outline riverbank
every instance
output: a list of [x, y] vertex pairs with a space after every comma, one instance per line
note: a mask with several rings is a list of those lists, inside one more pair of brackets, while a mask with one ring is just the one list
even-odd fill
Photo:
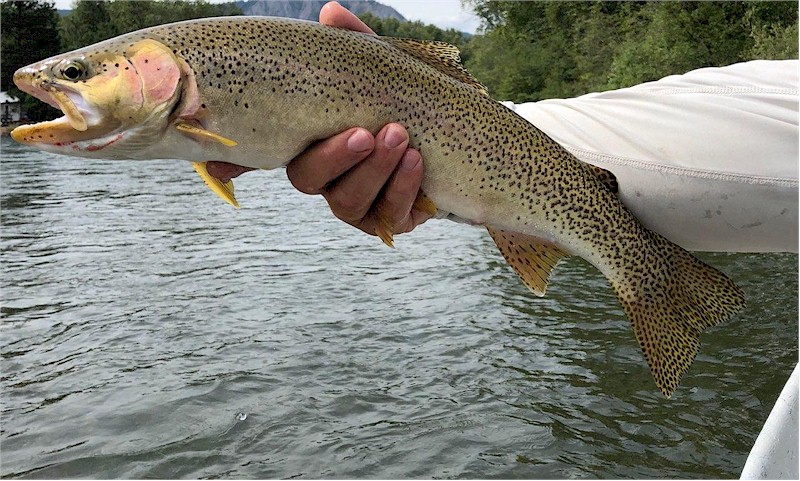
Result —
[[22, 124], [23, 123], [17, 122], [15, 123], [11, 123], [7, 125], [1, 126], [0, 127], [0, 136], [5, 137], [10, 136], [11, 131]]

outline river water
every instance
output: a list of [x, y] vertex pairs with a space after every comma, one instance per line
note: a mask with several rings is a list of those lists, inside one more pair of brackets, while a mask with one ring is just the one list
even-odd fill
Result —
[[207, 191], [186, 162], [170, 161], [139, 163], [80, 160], [37, 152], [2, 139], [2, 433], [0, 448], [2, 477], [181, 478], [197, 477], [320, 478], [737, 478], [754, 439], [798, 358], [798, 258], [794, 254], [701, 256], [726, 272], [745, 290], [750, 306], [735, 320], [706, 332], [699, 357], [671, 400], [657, 391], [627, 322], [604, 277], [579, 258], [559, 265], [546, 298], [533, 298], [514, 276], [482, 229], [436, 220], [396, 239], [396, 251], [334, 219], [321, 199], [296, 193], [280, 171], [248, 174], [237, 181], [237, 196], [244, 207], [237, 212]]

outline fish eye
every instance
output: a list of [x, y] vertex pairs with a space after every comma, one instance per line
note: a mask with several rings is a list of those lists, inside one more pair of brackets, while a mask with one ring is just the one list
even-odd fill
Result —
[[75, 81], [80, 80], [86, 78], [88, 71], [88, 69], [84, 63], [79, 61], [71, 61], [66, 63], [60, 67], [60, 73], [62, 77], [68, 80]]

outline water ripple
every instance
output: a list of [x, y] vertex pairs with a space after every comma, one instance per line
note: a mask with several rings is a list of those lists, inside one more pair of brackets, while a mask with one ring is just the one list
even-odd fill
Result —
[[729, 273], [745, 289], [750, 307], [736, 319], [705, 334], [701, 353], [675, 396], [667, 401], [657, 392], [625, 318], [606, 280], [586, 262], [571, 258], [555, 271], [547, 298], [533, 298], [515, 277], [480, 229], [434, 221], [399, 239], [395, 251], [333, 219], [322, 200], [295, 192], [280, 172], [250, 174], [236, 182], [243, 209], [234, 211], [207, 192], [186, 163], [171, 161], [136, 163], [78, 160], [34, 152], [3, 139], [1, 262], [3, 266], [0, 338], [3, 477], [181, 478], [222, 477], [475, 478], [728, 478], [738, 476], [748, 450], [797, 358], [797, 255], [710, 255], [703, 258]]

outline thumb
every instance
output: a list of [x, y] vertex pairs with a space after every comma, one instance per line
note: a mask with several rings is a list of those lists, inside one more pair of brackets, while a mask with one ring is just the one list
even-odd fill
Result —
[[375, 35], [375, 32], [373, 31], [354, 14], [343, 7], [335, 1], [331, 1], [324, 5], [320, 11], [319, 20], [322, 24]]

